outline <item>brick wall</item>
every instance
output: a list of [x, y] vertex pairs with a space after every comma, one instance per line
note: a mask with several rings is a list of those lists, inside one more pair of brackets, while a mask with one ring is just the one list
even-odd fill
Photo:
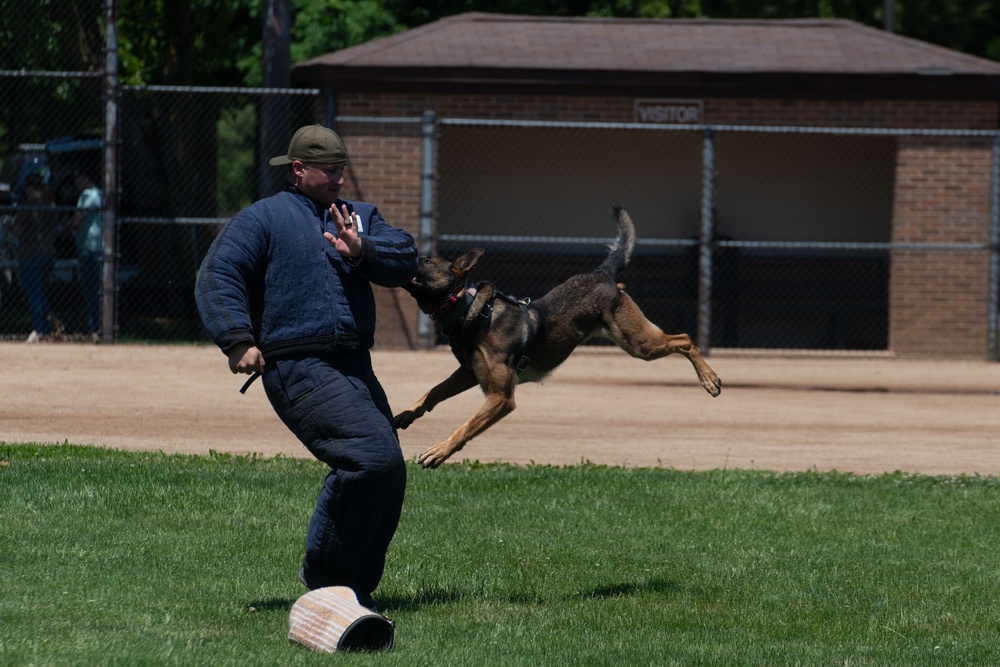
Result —
[[[420, 123], [386, 125], [366, 123], [344, 123], [337, 128], [343, 136], [348, 151], [349, 163], [342, 197], [370, 202], [376, 205], [386, 221], [394, 226], [406, 229], [416, 237], [419, 231], [422, 148]], [[397, 289], [389, 289], [375, 286], [374, 290], [377, 310], [376, 346], [385, 349], [410, 349], [417, 347], [414, 338], [417, 327], [418, 312], [409, 296]]]
[[[901, 355], [988, 358], [989, 251], [961, 252], [937, 250], [906, 250], [893, 252], [890, 282], [890, 349]], [[893, 241], [903, 243], [987, 243], [989, 239], [989, 206], [992, 148], [990, 139], [903, 137], [898, 140], [896, 183], [893, 211]]]
[[[901, 355], [977, 358], [996, 358], [988, 349], [989, 261], [988, 252], [900, 251], [893, 254], [890, 284], [890, 350]], [[892, 240], [900, 242], [983, 243], [989, 238], [990, 139], [900, 137], [898, 145]], [[999, 123], [1000, 103], [899, 100], [788, 100], [704, 99], [704, 123], [727, 125], [807, 126], [956, 129], [996, 129]], [[633, 97], [441, 94], [346, 92], [337, 97], [337, 111], [339, 116], [420, 116], [430, 108], [442, 117], [608, 122], [634, 122]], [[365, 153], [381, 156], [375, 160], [351, 162], [362, 197], [379, 205], [389, 221], [416, 232], [419, 228], [420, 158], [420, 124], [409, 126], [381, 126], [376, 130], [342, 128], [350, 151], [365, 146]], [[413, 326], [417, 314], [411, 302], [380, 296], [379, 308], [381, 343], [394, 346], [408, 345], [412, 336], [390, 333], [396, 328]]]

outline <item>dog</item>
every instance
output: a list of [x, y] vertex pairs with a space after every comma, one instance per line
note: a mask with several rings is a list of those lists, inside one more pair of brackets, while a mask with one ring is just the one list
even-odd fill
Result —
[[476, 414], [444, 441], [425, 450], [416, 461], [425, 468], [436, 468], [469, 442], [515, 409], [514, 393], [517, 383], [539, 381], [564, 362], [578, 345], [592, 338], [610, 339], [631, 356], [648, 361], [679, 353], [690, 361], [702, 386], [713, 398], [721, 393], [721, 382], [687, 334], [668, 334], [649, 321], [616, 278], [630, 260], [635, 242], [634, 225], [626, 210], [614, 203], [613, 210], [619, 234], [602, 263], [592, 272], [573, 276], [536, 301], [518, 300], [503, 294], [488, 282], [476, 284], [467, 278], [485, 250], [476, 247], [451, 262], [439, 257], [420, 257], [415, 277], [403, 288], [415, 299], [420, 309], [441, 325], [460, 367], [404, 411], [394, 416], [394, 426], [403, 430], [443, 401], [479, 385], [487, 398]]

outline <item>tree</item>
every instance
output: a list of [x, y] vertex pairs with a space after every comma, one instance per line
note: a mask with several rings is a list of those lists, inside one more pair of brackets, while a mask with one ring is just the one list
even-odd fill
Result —
[[[8, 0], [0, 12], [0, 69], [24, 71], [52, 70], [57, 71], [100, 72], [103, 67], [102, 0], [39, 0], [28, 5], [15, 6]], [[0, 104], [0, 156], [10, 155], [17, 142], [30, 141], [38, 142], [61, 135], [99, 134], [101, 127], [101, 86], [99, 78], [49, 78], [22, 76], [0, 78], [0, 97], [9, 103]], [[92, 111], [97, 115], [81, 114], [80, 110]]]
[[[572, 16], [745, 19], [811, 18], [841, 18], [854, 20], [880, 29], [885, 25], [885, 2], [866, 0], [418, 0], [385, 0], [387, 9], [402, 26], [414, 27], [457, 13], [475, 11], [533, 15]], [[918, 0], [906, 3], [894, 0], [894, 32], [978, 56], [1000, 60], [1000, 5], [990, 0]]]

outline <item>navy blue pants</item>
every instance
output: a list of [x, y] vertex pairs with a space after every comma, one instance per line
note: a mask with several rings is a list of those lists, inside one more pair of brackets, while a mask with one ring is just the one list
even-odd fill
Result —
[[368, 351], [345, 351], [318, 358], [266, 360], [262, 381], [267, 395], [278, 416], [317, 459], [331, 467], [320, 493], [307, 532], [303, 572], [310, 588], [337, 585], [351, 586], [361, 598], [370, 597], [383, 575], [387, 549], [399, 523], [406, 481], [406, 469], [387, 398], [372, 369]]

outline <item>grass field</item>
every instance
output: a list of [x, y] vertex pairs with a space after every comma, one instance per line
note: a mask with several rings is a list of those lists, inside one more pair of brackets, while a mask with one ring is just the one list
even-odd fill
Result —
[[306, 525], [325, 470], [316, 461], [281, 458], [164, 455], [79, 447], [0, 444], [0, 583], [0, 665], [329, 665], [596, 665], [988, 665], [1000, 663], [1000, 480], [991, 477], [861, 476], [834, 473], [702, 472], [574, 466], [455, 465], [432, 471], [411, 467], [407, 503], [377, 601], [397, 623], [395, 648], [387, 654], [319, 655], [286, 641], [289, 608], [304, 591], [296, 579]]

